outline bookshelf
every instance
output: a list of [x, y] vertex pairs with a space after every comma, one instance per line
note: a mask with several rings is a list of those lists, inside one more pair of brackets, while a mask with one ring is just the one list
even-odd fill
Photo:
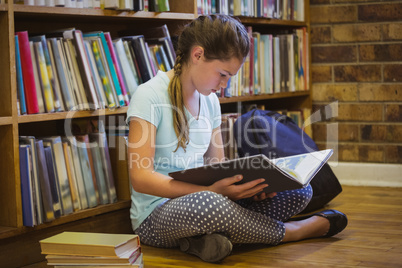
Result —
[[[15, 257], [5, 256], [0, 257], [0, 261], [8, 267], [13, 267], [27, 265], [41, 260], [38, 240], [62, 230], [88, 230], [106, 232], [131, 232], [131, 224], [129, 220], [129, 213], [130, 201], [119, 198], [117, 203], [105, 205], [100, 205], [94, 208], [82, 210], [34, 227], [23, 227], [19, 159], [19, 145], [18, 136], [23, 135], [53, 135], [60, 132], [60, 126], [68, 117], [92, 119], [101, 117], [110, 118], [126, 115], [127, 107], [89, 111], [63, 112], [24, 115], [18, 116], [14, 37], [15, 31], [44, 32], [71, 27], [76, 27], [84, 32], [100, 30], [110, 32], [112, 37], [118, 37], [118, 31], [123, 31], [134, 27], [167, 25], [172, 35], [182, 25], [198, 16], [196, 0], [169, 0], [171, 12], [144, 12], [50, 7], [28, 6], [14, 4], [9, 0], [7, 4], [0, 4], [0, 166], [0, 250], [11, 250], [19, 253]], [[234, 111], [244, 104], [253, 103], [264, 103], [268, 109], [290, 109], [311, 108], [311, 101], [310, 90], [302, 91], [234, 97], [220, 99], [223, 111]], [[305, 15], [306, 21], [293, 21], [264, 18], [238, 17], [245, 25], [251, 26], [261, 33], [268, 33], [305, 27], [309, 30], [309, 3], [305, 0]], [[21, 258], [22, 253], [26, 258]]]

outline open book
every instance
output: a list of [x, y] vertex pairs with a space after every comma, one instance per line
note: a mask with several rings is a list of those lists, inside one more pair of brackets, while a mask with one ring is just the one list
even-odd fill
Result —
[[238, 183], [245, 183], [262, 177], [269, 186], [264, 188], [264, 192], [280, 192], [286, 190], [298, 189], [307, 186], [321, 168], [328, 160], [333, 153], [332, 149], [319, 151], [274, 159], [270, 159], [261, 154], [203, 166], [170, 173], [168, 174], [174, 179], [199, 185], [208, 186], [221, 179], [240, 174], [243, 174], [243, 179]]

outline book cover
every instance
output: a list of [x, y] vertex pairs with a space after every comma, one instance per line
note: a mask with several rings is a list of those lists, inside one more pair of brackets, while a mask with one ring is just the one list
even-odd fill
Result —
[[42, 199], [42, 193], [41, 188], [42, 190], [41, 179], [39, 170], [38, 153], [37, 148], [35, 144], [36, 140], [34, 136], [19, 136], [19, 144], [29, 144], [31, 152], [32, 157], [32, 181], [33, 191], [32, 191], [35, 208], [37, 224], [43, 223], [44, 219], [44, 209], [41, 201]]
[[49, 85], [52, 92], [54, 103], [54, 107], [55, 111], [62, 111], [62, 99], [60, 89], [60, 87], [56, 78], [56, 75], [53, 70], [54, 70], [51, 60], [50, 54], [47, 42], [46, 37], [45, 35], [38, 35], [40, 36], [35, 36], [28, 38], [31, 39], [29, 40], [35, 42], [33, 43], [40, 42], [42, 45], [43, 55], [44, 57], [47, 74], [49, 81]]
[[89, 143], [89, 139], [88, 135], [75, 135], [76, 145], [77, 149], [81, 163], [82, 173], [83, 175], [86, 192], [89, 207], [93, 207], [97, 206], [100, 202], [99, 198], [99, 194], [96, 182], [95, 172], [93, 164], [93, 158], [90, 150]]
[[64, 54], [61, 52], [56, 38], [49, 38], [47, 41], [49, 45], [49, 49], [52, 53], [50, 54], [52, 63], [55, 68], [55, 77], [57, 77], [60, 85], [60, 89], [65, 106], [65, 109], [69, 111], [75, 109], [76, 104], [72, 92], [70, 84], [67, 77]]
[[95, 109], [99, 109], [99, 104], [93, 80], [92, 81], [91, 71], [88, 60], [88, 57], [84, 45], [82, 31], [76, 29], [69, 31], [63, 31], [63, 38], [71, 40], [71, 44], [73, 45], [75, 52], [74, 53], [79, 72], [81, 77], [86, 98], [90, 101], [90, 107], [88, 108]]
[[39, 80], [41, 86], [46, 112], [50, 113], [55, 111], [54, 100], [54, 96], [49, 79], [44, 56], [43, 47], [41, 42], [33, 42], [35, 54], [37, 67], [38, 70]]
[[21, 189], [22, 207], [23, 225], [31, 227], [34, 226], [34, 210], [32, 192], [32, 175], [31, 177], [32, 166], [30, 158], [30, 145], [19, 145], [20, 165], [20, 169]]
[[268, 185], [263, 191], [268, 193], [273, 192], [280, 192], [286, 190], [291, 190], [305, 187], [328, 160], [332, 153], [332, 149], [320, 151], [274, 159], [270, 159], [261, 154], [253, 156], [244, 157], [191, 169], [169, 173], [174, 179], [200, 185], [208, 186], [221, 179], [241, 174], [243, 175], [243, 180], [238, 183], [243, 183], [257, 179], [263, 178]]
[[61, 198], [61, 202], [63, 215], [69, 214], [73, 212], [73, 206], [69, 181], [67, 173], [66, 165], [66, 161], [64, 156], [61, 138], [60, 136], [54, 136], [52, 137], [47, 137], [43, 138], [44, 145], [51, 146], [53, 154], [56, 173], [56, 177], [58, 182], [59, 190]]
[[103, 108], [108, 107], [108, 103], [106, 95], [104, 90], [103, 87], [102, 81], [98, 71], [96, 63], [95, 58], [92, 52], [91, 43], [89, 40], [84, 40], [84, 45], [87, 52], [89, 63], [91, 70], [94, 82], [94, 84], [99, 101], [100, 108]]
[[88, 101], [84, 87], [81, 76], [78, 66], [76, 58], [76, 52], [71, 39], [66, 40], [64, 39], [62, 40], [63, 44], [64, 50], [69, 68], [75, 92], [75, 94], [77, 97], [79, 108], [79, 110], [89, 110], [90, 106]]
[[146, 48], [144, 37], [143, 35], [138, 35], [136, 36], [129, 36], [123, 37], [123, 40], [125, 40], [129, 41], [131, 46], [133, 49], [136, 58], [138, 62], [139, 68], [143, 82], [147, 82], [149, 80], [153, 77], [153, 72]]
[[89, 134], [90, 141], [95, 142], [99, 149], [100, 157], [102, 172], [104, 175], [108, 197], [109, 198], [108, 203], [113, 203], [117, 201], [116, 190], [114, 180], [113, 172], [110, 158], [109, 149], [105, 132], [100, 132], [94, 133]]
[[37, 63], [34, 46], [34, 44], [31, 40], [29, 43], [31, 52], [31, 58], [33, 65], [33, 69], [35, 81], [36, 90], [38, 106], [39, 106], [39, 113], [45, 113], [45, 107], [43, 95], [41, 86], [40, 81], [40, 76], [38, 68]]
[[76, 145], [77, 143], [74, 136], [70, 136], [68, 137], [64, 137], [62, 138], [63, 142], [67, 142], [70, 146], [72, 158], [73, 160], [73, 166], [76, 178], [77, 183], [78, 191], [81, 207], [83, 209], [89, 208], [88, 201], [85, 186], [84, 179], [81, 166], [81, 163], [78, 151]]
[[117, 58], [120, 63], [121, 67], [122, 75], [124, 79], [127, 84], [127, 88], [131, 96], [132, 96], [138, 86], [138, 80], [135, 79], [136, 75], [135, 74], [135, 70], [133, 71], [134, 67], [130, 67], [130, 63], [126, 53], [125, 52], [124, 45], [122, 39], [118, 38], [120, 39], [113, 40], [113, 43], [116, 49]]
[[62, 214], [61, 197], [58, 184], [54, 162], [53, 152], [51, 146], [45, 146], [44, 144], [44, 150], [46, 162], [46, 165], [48, 172], [50, 186], [53, 202], [53, 210], [55, 218], [59, 218]]
[[140, 246], [139, 236], [132, 234], [117, 234], [101, 233], [79, 232], [63, 232], [39, 241], [40, 243], [42, 254], [52, 254], [75, 255], [97, 256], [112, 257], [120, 257], [126, 252]]
[[15, 35], [15, 56], [16, 66], [17, 86], [17, 92], [20, 105], [20, 114], [23, 115], [27, 113], [26, 102], [25, 96], [23, 79], [20, 54], [19, 46], [18, 35]]
[[39, 109], [36, 91], [35, 79], [34, 75], [33, 66], [30, 47], [29, 43], [28, 32], [26, 31], [15, 32], [18, 37], [20, 52], [22, 72], [24, 83], [24, 87], [26, 100], [27, 110], [28, 114], [32, 114], [39, 113]]
[[92, 32], [86, 33], [85, 32], [84, 37], [98, 36], [100, 38], [108, 67], [110, 71], [111, 76], [118, 99], [120, 106], [125, 106], [128, 99], [126, 92], [123, 92], [122, 88], [120, 85], [115, 66], [112, 59], [111, 50], [107, 42], [105, 35], [102, 31], [97, 31], [99, 32]]
[[104, 35], [107, 43], [107, 47], [108, 47], [110, 52], [110, 56], [112, 60], [112, 63], [115, 69], [117, 78], [121, 88], [125, 103], [127, 106], [129, 103], [129, 99], [130, 97], [128, 93], [126, 83], [122, 75], [122, 73], [119, 62], [118, 61], [116, 53], [111, 36], [109, 32], [105, 32]]
[[49, 176], [48, 172], [46, 159], [45, 152], [42, 140], [35, 141], [38, 158], [38, 167], [40, 182], [42, 199], [41, 200], [43, 207], [44, 211], [45, 221], [49, 222], [55, 219], [54, 208], [53, 210], [55, 204], [53, 200], [51, 189]]
[[69, 181], [71, 196], [74, 211], [77, 211], [81, 209], [81, 204], [80, 197], [78, 191], [77, 181], [73, 164], [70, 145], [66, 142], [62, 141], [63, 151], [66, 163], [67, 176]]

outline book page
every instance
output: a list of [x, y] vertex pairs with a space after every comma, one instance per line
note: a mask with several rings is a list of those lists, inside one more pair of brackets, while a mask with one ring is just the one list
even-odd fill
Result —
[[302, 184], [306, 184], [309, 180], [321, 167], [329, 158], [332, 154], [332, 150], [324, 150], [310, 153], [291, 156], [287, 157], [279, 158], [271, 160], [274, 164], [302, 183]]

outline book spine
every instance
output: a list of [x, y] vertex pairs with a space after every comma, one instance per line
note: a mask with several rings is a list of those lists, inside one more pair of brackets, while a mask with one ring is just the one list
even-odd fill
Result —
[[119, 84], [120, 84], [121, 89], [125, 104], [128, 105], [129, 103], [129, 95], [128, 95], [124, 79], [123, 78], [119, 65], [116, 55], [116, 52], [114, 48], [110, 34], [111, 33], [104, 33], [105, 38], [107, 43], [107, 47], [109, 48], [111, 60], [115, 69]]
[[28, 114], [32, 114], [39, 113], [39, 107], [37, 98], [35, 80], [32, 60], [29, 42], [28, 34], [27, 30], [22, 32], [18, 32], [16, 33], [18, 37], [19, 41], [20, 52], [22, 72], [24, 81], [24, 87], [26, 99], [27, 111]]
[[97, 42], [93, 40], [92, 45], [92, 49], [94, 54], [95, 60], [99, 74], [101, 78], [105, 93], [107, 98], [108, 104], [108, 106], [112, 108], [116, 106], [116, 104], [114, 100], [112, 90], [108, 76], [107, 76], [103, 65], [100, 56], [99, 48]]
[[38, 67], [39, 75], [42, 88], [46, 111], [49, 113], [55, 111], [54, 102], [54, 98], [49, 79], [45, 60], [44, 56], [43, 47], [41, 42], [34, 42], [34, 46], [35, 50], [37, 63]]
[[19, 150], [21, 185], [22, 210], [23, 214], [23, 225], [31, 227], [34, 226], [34, 219], [33, 204], [31, 176], [30, 175], [32, 171], [32, 167], [30, 157], [30, 145], [20, 145]]
[[20, 114], [22, 115], [27, 113], [25, 96], [24, 89], [24, 85], [22, 73], [21, 62], [19, 47], [18, 35], [15, 35], [15, 48], [16, 68], [17, 81], [18, 97], [20, 105]]

